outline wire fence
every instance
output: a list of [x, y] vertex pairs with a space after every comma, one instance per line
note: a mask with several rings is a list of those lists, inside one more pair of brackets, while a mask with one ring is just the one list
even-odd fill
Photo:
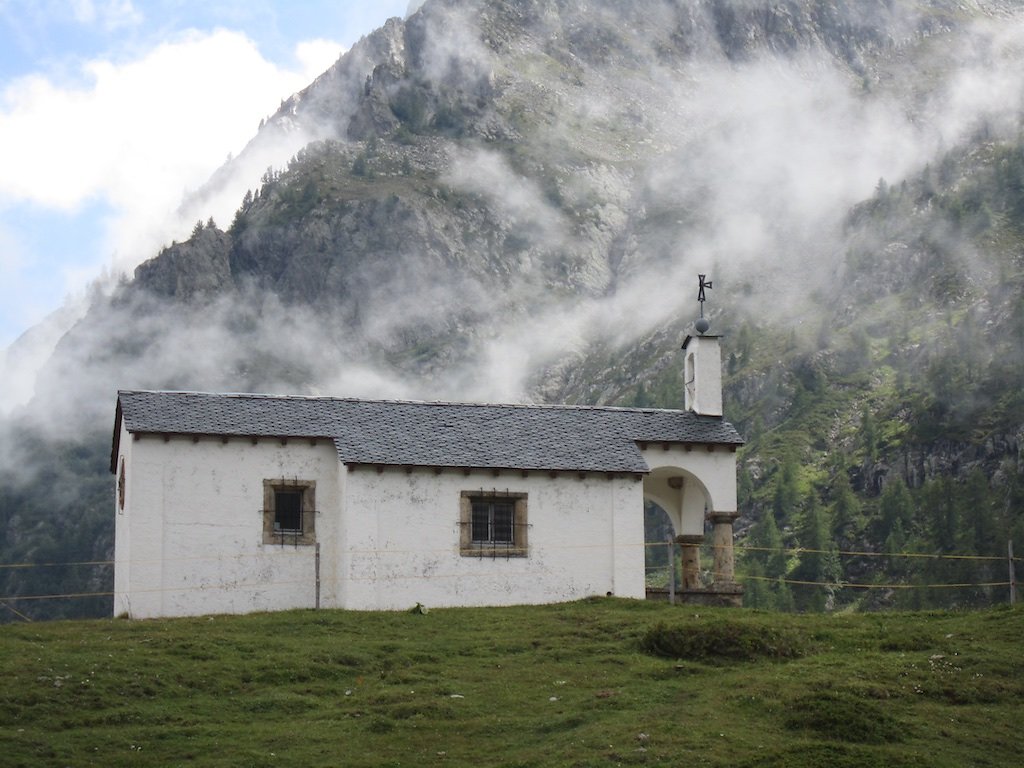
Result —
[[[742, 574], [736, 576], [737, 582], [757, 581], [833, 589], [879, 590], [989, 589], [1015, 586], [1013, 571], [1024, 558], [1009, 556], [907, 552], [883, 552], [844, 550], [818, 550], [803, 548], [768, 548], [734, 544], [735, 552], [780, 553], [791, 557], [812, 554], [848, 557], [946, 561], [966, 561], [1007, 564], [1009, 577], [1004, 581], [989, 580], [951, 583], [860, 582], [843, 579], [820, 581]], [[40, 594], [10, 594], [0, 596], [0, 606], [23, 619], [31, 620], [11, 604], [20, 601], [39, 601], [63, 599], [110, 598], [115, 594], [111, 588], [94, 591], [51, 592]], [[666, 584], [670, 578], [678, 579], [679, 562], [675, 557], [679, 545], [664, 541], [648, 541], [641, 545], [649, 552], [665, 551], [665, 563], [644, 565], [648, 584], [661, 578]], [[86, 561], [0, 563], [0, 574], [55, 568], [85, 567], [90, 568], [115, 567], [119, 564], [114, 560], [84, 560]], [[268, 552], [264, 551], [230, 555], [201, 555], [153, 560], [127, 560], [123, 565], [163, 565], [176, 562], [222, 562], [268, 557]], [[386, 556], [425, 554], [425, 550], [390, 548], [381, 549], [357, 548], [345, 551], [347, 555]], [[307, 581], [276, 581], [269, 585], [265, 582], [251, 583], [232, 583], [231, 588], [271, 587], [292, 587]], [[170, 592], [199, 591], [212, 588], [207, 584], [202, 585], [166, 587], [143, 590], [149, 592]], [[603, 544], [581, 544], [544, 548], [552, 550], [607, 549]], [[390, 574], [385, 578], [414, 580], [424, 578], [417, 574]], [[465, 573], [439, 574], [433, 573], [430, 579], [463, 578]], [[364, 581], [377, 579], [376, 575], [350, 576], [343, 580]], [[298, 547], [293, 549], [297, 555], [307, 554], [308, 547]], [[705, 575], [712, 582], [722, 575], [707, 571]], [[700, 547], [707, 555], [709, 548], [706, 544]]]
[[[1014, 574], [1017, 564], [1024, 559], [1012, 556], [1012, 547], [1006, 556], [941, 553], [897, 552], [878, 552], [858, 550], [824, 550], [796, 547], [771, 548], [742, 545], [734, 545], [733, 550], [738, 553], [759, 552], [769, 554], [782, 554], [788, 557], [807, 555], [838, 556], [852, 558], [879, 558], [895, 560], [949, 562], [973, 562], [989, 564], [1007, 564], [1007, 578], [1004, 582], [988, 579], [979, 581], [939, 582], [853, 581], [841, 577], [830, 580], [815, 580], [788, 578], [784, 576], [769, 576], [741, 573], [733, 576], [738, 583], [757, 581], [769, 583], [823, 588], [831, 590], [845, 589], [864, 590], [918, 590], [1014, 588], [1016, 581]], [[666, 558], [666, 563], [646, 566], [648, 584], [659, 579], [666, 584], [672, 579], [674, 584], [679, 584], [678, 572], [682, 564], [677, 560], [673, 562]], [[648, 542], [646, 547], [666, 549], [674, 554], [673, 542]], [[710, 570], [704, 573], [706, 580], [713, 582], [721, 579], [722, 575]], [[701, 549], [707, 551], [707, 545], [702, 545]]]

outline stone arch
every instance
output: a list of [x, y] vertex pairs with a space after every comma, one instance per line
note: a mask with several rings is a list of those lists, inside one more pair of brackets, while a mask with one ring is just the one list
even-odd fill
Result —
[[700, 589], [700, 564], [699, 551], [704, 538], [704, 524], [706, 512], [711, 506], [711, 497], [707, 487], [696, 474], [673, 464], [668, 464], [652, 469], [644, 481], [644, 498], [655, 503], [665, 511], [674, 529], [674, 539], [679, 548], [682, 561], [681, 587], [683, 595]]
[[677, 466], [667, 465], [653, 469], [644, 480], [644, 498], [654, 502], [666, 512], [677, 536], [703, 536], [705, 513], [712, 510], [711, 496], [707, 488], [698, 476], [687, 470]]
[[[650, 469], [643, 482], [643, 497], [655, 502], [666, 511], [674, 527], [682, 561], [681, 599], [686, 602], [706, 602], [739, 605], [743, 589], [735, 583], [732, 535], [733, 523], [737, 515], [735, 452], [716, 445], [668, 444], [643, 445], [644, 456]], [[706, 520], [713, 526], [710, 539], [713, 563], [709, 572], [702, 572], [700, 562], [700, 549], [706, 542]]]

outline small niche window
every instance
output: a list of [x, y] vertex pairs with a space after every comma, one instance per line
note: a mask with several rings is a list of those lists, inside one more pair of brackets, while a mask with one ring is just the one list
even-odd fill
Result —
[[289, 480], [264, 480], [263, 537], [263, 544], [290, 544], [299, 545], [315, 543], [315, 483], [311, 481]]
[[123, 457], [121, 457], [117, 485], [118, 507], [119, 512], [123, 512], [125, 504], [126, 488], [126, 478], [125, 461]]
[[696, 360], [694, 352], [690, 352], [685, 356], [684, 373], [685, 395], [685, 402], [684, 407], [689, 410], [694, 410], [696, 395]]
[[464, 491], [461, 495], [460, 525], [461, 529], [460, 549], [463, 556], [489, 556], [524, 557], [528, 556], [527, 537], [527, 494], [504, 491]]

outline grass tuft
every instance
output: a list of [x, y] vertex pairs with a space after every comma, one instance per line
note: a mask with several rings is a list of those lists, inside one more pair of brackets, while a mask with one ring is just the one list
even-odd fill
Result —
[[804, 655], [808, 644], [801, 636], [769, 622], [753, 622], [728, 619], [694, 623], [660, 622], [649, 629], [642, 638], [642, 647], [649, 653], [668, 658], [697, 660], [714, 663], [725, 661], [752, 661], [762, 659], [790, 659]]
[[809, 730], [823, 738], [836, 741], [871, 744], [883, 744], [902, 741], [906, 729], [877, 704], [845, 692], [832, 691], [805, 695], [789, 704], [790, 713], [785, 724], [791, 730]]

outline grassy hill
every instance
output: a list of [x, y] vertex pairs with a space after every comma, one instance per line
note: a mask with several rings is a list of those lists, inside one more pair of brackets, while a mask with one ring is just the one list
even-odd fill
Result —
[[292, 612], [245, 616], [133, 622], [117, 620], [0, 626], [0, 763], [6, 766], [173, 765], [260, 766], [541, 765], [876, 766], [1017, 766], [1024, 743], [1018, 720], [1024, 698], [1024, 610], [1007, 608], [969, 613], [890, 613], [847, 615], [798, 615], [708, 609], [596, 598], [566, 605], [497, 609], [453, 609], [414, 613]]

